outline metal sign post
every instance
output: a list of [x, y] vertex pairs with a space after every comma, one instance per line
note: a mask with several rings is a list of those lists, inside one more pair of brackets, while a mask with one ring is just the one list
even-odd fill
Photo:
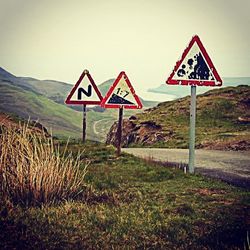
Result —
[[119, 109], [119, 115], [118, 124], [116, 137], [117, 141], [117, 150], [116, 152], [117, 156], [120, 156], [121, 152], [121, 146], [122, 134], [123, 118], [123, 107], [122, 107], [120, 108]]
[[82, 131], [82, 142], [85, 143], [86, 139], [86, 105], [100, 105], [101, 102], [103, 98], [99, 90], [90, 74], [88, 70], [84, 70], [76, 84], [75, 84], [65, 100], [65, 103], [69, 105], [82, 105], [83, 109]]
[[189, 144], [189, 173], [194, 173], [195, 154], [195, 131], [196, 113], [196, 86], [191, 86], [191, 96], [190, 115], [190, 125]]
[[196, 86], [207, 86], [214, 87], [222, 85], [222, 81], [211, 60], [200, 39], [197, 35], [193, 37], [188, 46], [184, 51], [180, 60], [178, 60], [172, 72], [165, 83], [172, 85], [182, 85], [184, 86], [191, 85], [191, 94], [190, 117], [190, 123], [189, 146], [189, 172], [194, 174], [195, 162], [195, 132], [196, 110]]
[[86, 139], [86, 104], [83, 104], [83, 119], [82, 124], [83, 128], [82, 133], [82, 142], [85, 143]]
[[142, 104], [139, 98], [136, 94], [134, 89], [131, 84], [125, 72], [123, 70], [118, 76], [108, 91], [106, 95], [103, 99], [101, 103], [101, 106], [105, 108], [115, 108], [119, 109], [119, 116], [116, 137], [116, 143], [117, 150], [116, 152], [117, 156], [120, 156], [121, 152], [122, 130], [123, 114], [123, 109], [140, 109], [142, 108]]

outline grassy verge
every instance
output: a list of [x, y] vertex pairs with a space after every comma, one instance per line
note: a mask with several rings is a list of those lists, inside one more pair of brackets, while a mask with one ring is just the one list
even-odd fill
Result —
[[31, 125], [27, 124], [23, 124], [14, 129], [10, 127], [0, 127], [0, 199], [2, 204], [6, 204], [21, 205], [25, 207], [36, 206], [40, 206], [44, 204], [55, 204], [67, 200], [71, 200], [83, 194], [86, 187], [84, 180], [86, 172], [82, 167], [82, 162], [80, 158], [80, 152], [74, 157], [67, 152], [67, 143], [64, 147], [64, 152], [60, 151], [54, 142], [52, 138], [47, 136], [43, 131], [35, 131]]
[[25, 209], [18, 207], [10, 207], [7, 212], [2, 208], [0, 223], [0, 248], [51, 249], [113, 249], [135, 248], [166, 249], [244, 249], [244, 243], [247, 250], [247, 233], [250, 219], [249, 212], [250, 199], [249, 192], [228, 185], [224, 183], [208, 179], [198, 175], [186, 175], [179, 170], [166, 168], [137, 158], [124, 153], [120, 158], [116, 158], [112, 147], [107, 147], [101, 144], [89, 142], [85, 145], [77, 144], [70, 144], [68, 149], [76, 155], [78, 151], [86, 150], [81, 159], [84, 164], [89, 164], [85, 180], [92, 187], [92, 191], [82, 200], [68, 202], [55, 206], [44, 206], [40, 208], [31, 208]]

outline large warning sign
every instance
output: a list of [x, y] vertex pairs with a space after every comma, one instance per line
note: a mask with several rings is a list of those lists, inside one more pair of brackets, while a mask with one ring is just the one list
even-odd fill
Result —
[[101, 103], [102, 97], [102, 96], [88, 70], [84, 70], [78, 81], [72, 89], [65, 101], [66, 104], [80, 105], [85, 104], [99, 105]]
[[186, 85], [209, 86], [222, 86], [222, 81], [213, 64], [201, 41], [197, 35], [192, 38], [192, 39], [182, 56], [180, 61], [177, 62], [175, 67], [173, 71], [167, 81], [166, 80], [167, 84]]
[[138, 96], [136, 95], [134, 90], [125, 72], [121, 72], [103, 99], [101, 103], [101, 106], [107, 108], [119, 108], [123, 107], [129, 109], [138, 109], [142, 108], [142, 104]]

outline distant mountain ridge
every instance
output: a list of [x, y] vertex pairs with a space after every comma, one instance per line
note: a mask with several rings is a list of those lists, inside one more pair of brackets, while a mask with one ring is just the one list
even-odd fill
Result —
[[[19, 82], [19, 86], [26, 88], [38, 94], [41, 94], [54, 101], [57, 103], [64, 104], [66, 98], [69, 92], [70, 92], [74, 85], [72, 84], [54, 80], [40, 80], [30, 77], [17, 77], [13, 75], [1, 68], [0, 69], [0, 76], [3, 75], [1, 74], [6, 75], [6, 79], [9, 79], [11, 76], [11, 79], [15, 79], [15, 83]], [[98, 85], [97, 85], [103, 97], [104, 96], [105, 96], [107, 92], [115, 80], [116, 79], [110, 79]], [[143, 106], [148, 107], [152, 107], [158, 104], [158, 102], [154, 101], [147, 101], [140, 97], [141, 100], [143, 104]], [[69, 107], [75, 110], [79, 111], [83, 110], [81, 106], [72, 105], [69, 105]], [[95, 110], [99, 110], [97, 109], [95, 108]]]
[[21, 88], [28, 90], [33, 91], [32, 87], [20, 78], [15, 76], [7, 71], [0, 67], [0, 73], [1, 81], [9, 84], [13, 86], [23, 87]]

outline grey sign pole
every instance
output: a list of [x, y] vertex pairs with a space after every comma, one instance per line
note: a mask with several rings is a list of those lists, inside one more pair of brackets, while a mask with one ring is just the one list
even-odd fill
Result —
[[191, 86], [191, 96], [190, 115], [190, 125], [189, 144], [189, 173], [194, 173], [195, 154], [195, 131], [196, 113], [196, 86]]

